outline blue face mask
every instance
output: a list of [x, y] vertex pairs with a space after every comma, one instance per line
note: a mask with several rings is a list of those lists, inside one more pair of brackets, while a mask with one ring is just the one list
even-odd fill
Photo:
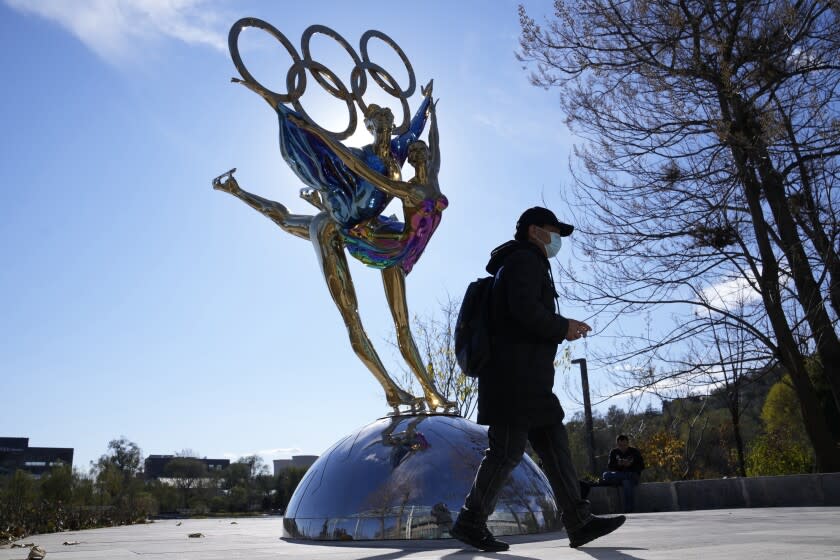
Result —
[[549, 243], [545, 244], [545, 248], [546, 252], [548, 258], [552, 258], [557, 255], [562, 246], [562, 237], [557, 233], [553, 232], [549, 232], [551, 238]]

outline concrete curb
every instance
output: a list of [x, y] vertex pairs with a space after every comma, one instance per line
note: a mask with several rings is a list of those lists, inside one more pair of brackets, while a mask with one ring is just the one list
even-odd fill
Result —
[[[642, 483], [636, 489], [636, 513], [656, 512], [767, 507], [809, 507], [840, 506], [840, 473], [821, 473], [815, 474], [699, 480], [668, 482]], [[593, 513], [608, 514], [624, 512], [622, 487], [593, 487], [589, 495]]]

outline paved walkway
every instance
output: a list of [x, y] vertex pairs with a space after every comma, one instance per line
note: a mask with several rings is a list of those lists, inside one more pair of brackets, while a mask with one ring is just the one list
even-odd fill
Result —
[[[712, 560], [725, 559], [826, 560], [840, 557], [840, 508], [777, 508], [697, 511], [689, 512], [635, 514], [616, 532], [576, 550], [569, 549], [565, 532], [506, 538], [513, 545], [507, 553], [489, 554], [464, 548], [454, 540], [426, 541], [373, 541], [350, 543], [289, 542], [280, 539], [281, 519], [275, 518], [184, 520], [179, 527], [173, 519], [151, 524], [34, 536], [22, 541], [36, 543], [47, 551], [46, 560], [94, 560], [98, 559], [169, 560], [289, 559], [336, 560], [352, 559], [389, 560], [400, 558], [450, 560], [480, 558], [555, 560], [568, 558], [605, 560], [692, 559]], [[0, 560], [24, 560], [29, 550], [1, 548]], [[204, 538], [189, 538], [188, 533], [202, 532]], [[64, 541], [80, 541], [78, 545], [64, 546]]]

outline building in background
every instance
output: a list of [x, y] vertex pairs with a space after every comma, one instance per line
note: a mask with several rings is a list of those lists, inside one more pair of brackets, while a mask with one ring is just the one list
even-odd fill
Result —
[[[165, 472], [166, 466], [177, 456], [173, 455], [150, 455], [145, 459], [144, 466], [144, 476], [146, 480], [154, 479], [167, 478]], [[224, 471], [230, 464], [230, 459], [191, 458], [203, 463], [206, 466], [208, 473]]]
[[279, 459], [273, 461], [274, 471], [275, 476], [284, 470], [294, 467], [308, 469], [319, 457], [315, 455], [298, 455], [293, 457], [290, 459]]
[[29, 438], [21, 437], [0, 437], [0, 476], [11, 475], [17, 470], [22, 470], [38, 477], [49, 471], [54, 467], [60, 465], [69, 465], [72, 469], [74, 448], [29, 447]]

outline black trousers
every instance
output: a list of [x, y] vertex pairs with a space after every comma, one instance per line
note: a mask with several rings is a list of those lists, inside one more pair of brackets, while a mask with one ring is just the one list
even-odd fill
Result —
[[491, 425], [488, 430], [489, 446], [479, 467], [472, 487], [467, 497], [461, 516], [461, 521], [470, 524], [483, 525], [494, 510], [499, 495], [510, 474], [522, 459], [528, 440], [541, 459], [544, 471], [553, 490], [557, 504], [562, 510], [562, 520], [567, 531], [576, 531], [591, 519], [589, 502], [581, 498], [578, 479], [572, 460], [568, 442], [568, 435], [562, 423], [555, 424], [526, 429], [503, 425]]

